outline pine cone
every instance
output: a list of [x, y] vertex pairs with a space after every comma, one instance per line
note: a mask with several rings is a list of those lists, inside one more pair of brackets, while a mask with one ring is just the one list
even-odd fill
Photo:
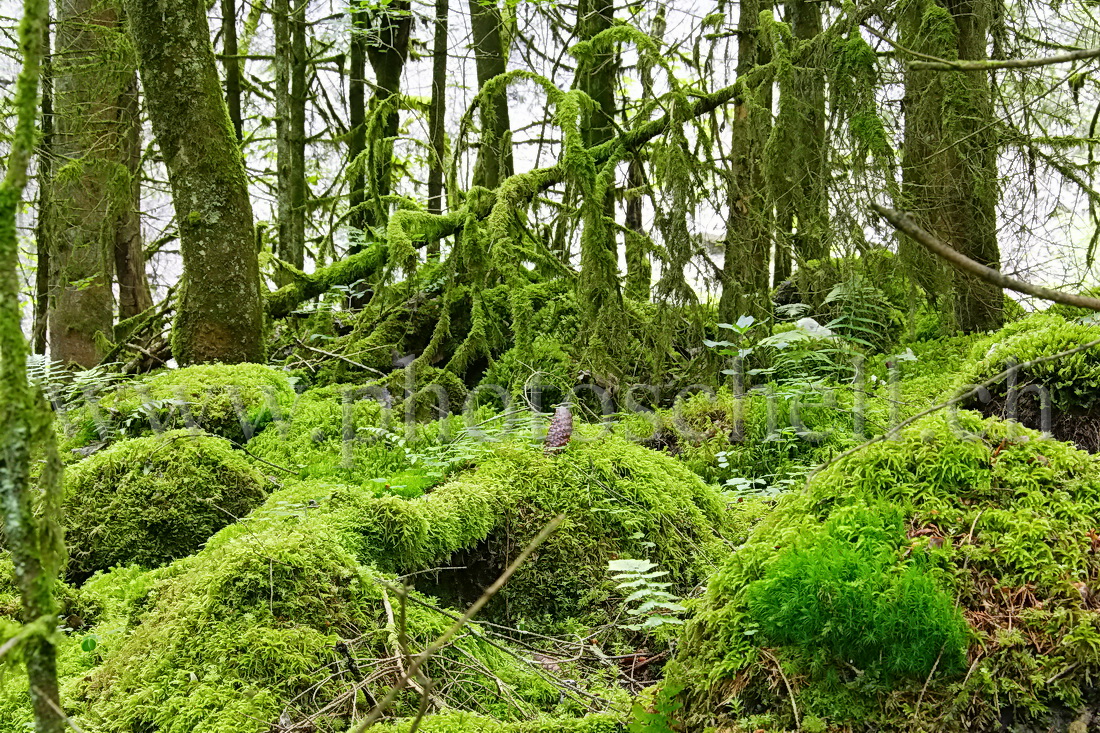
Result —
[[562, 404], [557, 407], [547, 432], [545, 443], [545, 452], [549, 454], [563, 450], [570, 440], [573, 429], [573, 418], [568, 404]]

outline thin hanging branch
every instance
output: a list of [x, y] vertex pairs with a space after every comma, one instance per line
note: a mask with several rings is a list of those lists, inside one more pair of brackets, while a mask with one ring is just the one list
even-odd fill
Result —
[[947, 60], [927, 61], [913, 61], [908, 64], [909, 68], [913, 70], [974, 71], [1002, 69], [1010, 69], [1031, 68], [1089, 59], [1100, 58], [1100, 48], [1079, 50], [1047, 57], [982, 61], [984, 60], [958, 61]]
[[945, 260], [957, 269], [970, 273], [985, 281], [1003, 288], [1066, 305], [1100, 311], [1100, 299], [1065, 292], [1027, 283], [1007, 276], [996, 270], [981, 264], [963, 255], [933, 235], [927, 232], [918, 225], [905, 213], [872, 203], [871, 208], [886, 220], [896, 229], [919, 243], [932, 253]]

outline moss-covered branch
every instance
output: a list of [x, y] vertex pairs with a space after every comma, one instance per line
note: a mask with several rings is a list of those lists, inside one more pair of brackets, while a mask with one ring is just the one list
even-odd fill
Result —
[[389, 249], [385, 244], [376, 243], [363, 250], [316, 272], [299, 281], [289, 284], [266, 296], [265, 307], [268, 315], [273, 318], [285, 317], [300, 303], [323, 294], [335, 286], [347, 285], [372, 276], [386, 264]]

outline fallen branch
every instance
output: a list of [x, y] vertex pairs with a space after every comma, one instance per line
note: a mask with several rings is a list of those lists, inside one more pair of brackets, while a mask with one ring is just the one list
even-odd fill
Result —
[[997, 286], [1043, 299], [1067, 305], [1100, 311], [1100, 299], [1065, 292], [1027, 283], [1004, 275], [999, 271], [981, 264], [962, 254], [919, 226], [908, 214], [876, 204], [871, 204], [873, 210], [889, 222], [894, 228], [918, 242], [932, 253], [944, 259], [956, 268]]
[[913, 61], [908, 64], [909, 68], [913, 70], [974, 71], [1001, 69], [1030, 68], [1096, 58], [1100, 58], [1100, 48], [1078, 50], [1047, 57], [999, 60], [961, 60]]

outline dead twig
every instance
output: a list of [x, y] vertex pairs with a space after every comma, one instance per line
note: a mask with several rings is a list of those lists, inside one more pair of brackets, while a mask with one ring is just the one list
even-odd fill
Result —
[[557, 515], [530, 543], [491, 586], [485, 590], [479, 599], [472, 604], [463, 616], [450, 627], [434, 642], [414, 659], [404, 674], [394, 685], [383, 699], [377, 704], [363, 721], [353, 729], [353, 733], [361, 733], [376, 723], [393, 703], [402, 690], [409, 685], [413, 678], [430, 658], [447, 645], [454, 636], [484, 608], [492, 598], [508, 581], [511, 577], [562, 522], [565, 515]]

